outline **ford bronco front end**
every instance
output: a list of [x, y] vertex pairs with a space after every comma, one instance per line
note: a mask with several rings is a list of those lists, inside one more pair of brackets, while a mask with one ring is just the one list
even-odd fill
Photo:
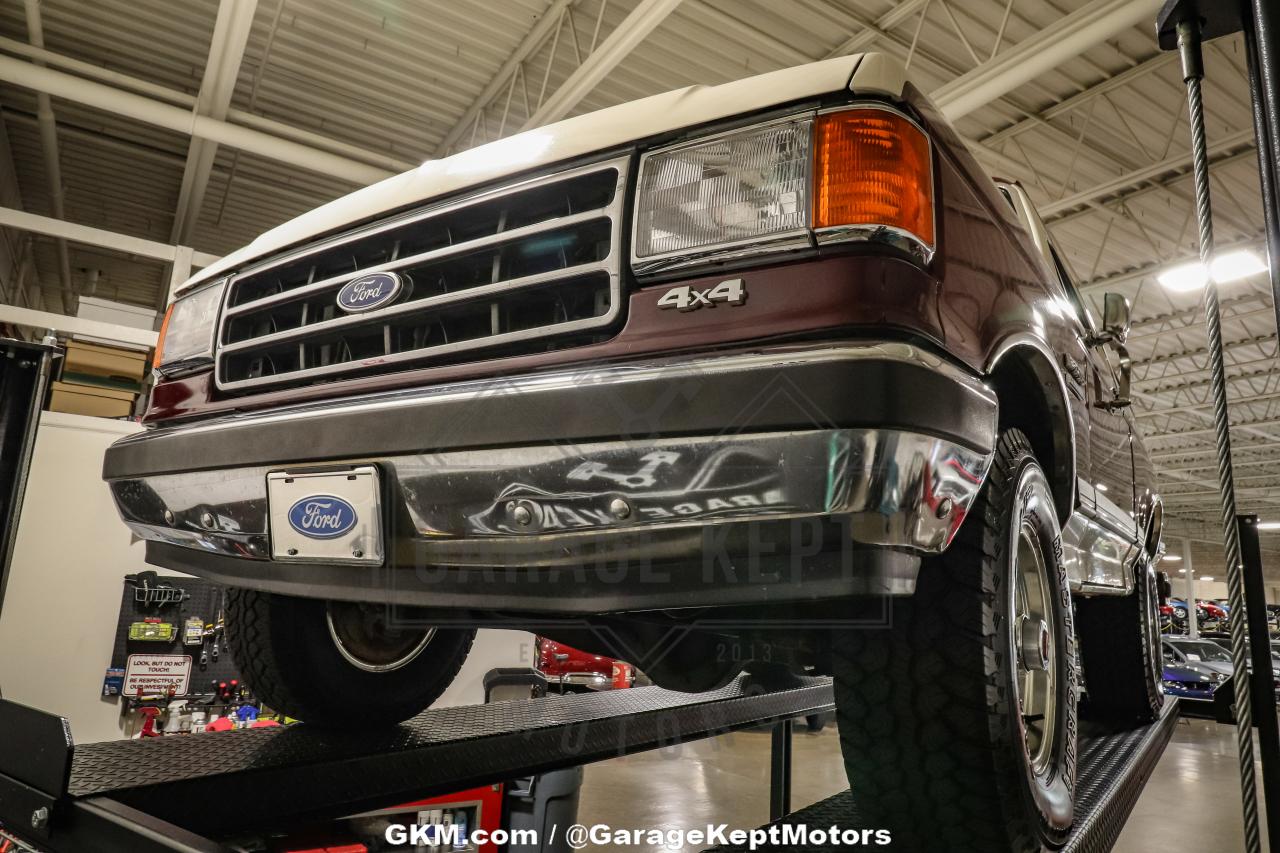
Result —
[[[1054, 263], [1053, 251], [1016, 185], [995, 186], [894, 59], [867, 53], [710, 88], [693, 87], [561, 122], [426, 164], [285, 224], [197, 276], [177, 297], [166, 320], [146, 431], [110, 448], [104, 471], [126, 524], [147, 541], [149, 561], [231, 585], [227, 633], [250, 682], [274, 704], [307, 721], [338, 722], [357, 700], [367, 716], [398, 721], [432, 702], [458, 670], [476, 624], [519, 626], [636, 663], [660, 685], [706, 690], [742, 670], [835, 673], [851, 779], [879, 779], [864, 751], [875, 738], [902, 744], [895, 777], [919, 792], [886, 791], [877, 815], [910, 833], [904, 803], [936, 803], [922, 779], [938, 769], [918, 731], [935, 724], [990, 741], [980, 761], [957, 774], [976, 805], [1006, 809], [1009, 830], [973, 849], [1016, 849], [1060, 837], [1069, 824], [1076, 689], [1072, 593], [1083, 601], [1081, 619], [1126, 634], [1117, 665], [1141, 669], [1150, 558], [1158, 546], [1158, 504], [1133, 464], [1089, 479], [1089, 466], [1107, 464], [1092, 431], [1111, 387], [1062, 370], [1111, 370], [1098, 354], [1123, 342], [1123, 316], [1098, 328]], [[897, 723], [881, 725], [856, 684], [882, 678], [875, 704], [904, 703]], [[1081, 483], [1115, 476], [1130, 490], [1119, 506]], [[1120, 704], [1138, 719], [1158, 709], [1158, 666], [1151, 691]], [[1007, 754], [1016, 754], [1028, 780], [1013, 797]]]

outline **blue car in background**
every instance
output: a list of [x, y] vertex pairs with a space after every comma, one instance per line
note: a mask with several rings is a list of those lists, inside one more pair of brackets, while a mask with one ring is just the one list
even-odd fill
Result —
[[1199, 702], [1212, 703], [1214, 691], [1224, 680], [1218, 673], [1203, 671], [1193, 665], [1188, 665], [1166, 662], [1163, 667], [1162, 676], [1162, 687], [1165, 695], [1178, 697], [1187, 702]]

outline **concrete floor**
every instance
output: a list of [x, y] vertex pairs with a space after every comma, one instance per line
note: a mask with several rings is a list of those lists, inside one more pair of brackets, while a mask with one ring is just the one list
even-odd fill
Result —
[[[1197, 838], [1196, 849], [1234, 851], [1244, 849], [1240, 785], [1234, 727], [1200, 719], [1180, 719], [1171, 741], [1113, 850], [1117, 853], [1143, 853], [1187, 848], [1188, 839]], [[1265, 840], [1265, 815], [1261, 815], [1263, 836]], [[1262, 769], [1255, 764], [1255, 771], [1260, 781]], [[1255, 759], [1258, 753], [1255, 739]]]
[[[690, 829], [725, 823], [729, 829], [752, 829], [769, 822], [769, 777], [771, 734], [746, 730], [663, 750], [641, 753], [587, 766], [578, 813], [580, 823], [631, 829]], [[835, 724], [818, 733], [807, 732], [800, 721], [793, 738], [792, 807], [797, 810], [847, 788]], [[661, 851], [663, 847], [585, 848], [635, 851]]]
[[[770, 735], [766, 732], [737, 732], [717, 738], [603, 762], [586, 768], [579, 810], [579, 822], [631, 829], [693, 828], [722, 822], [732, 828], [750, 829], [768, 822]], [[1142, 853], [1183, 849], [1188, 838], [1198, 839], [1195, 849], [1219, 851], [1243, 850], [1240, 795], [1233, 728], [1208, 721], [1180, 719], [1172, 740], [1115, 847], [1113, 853]], [[834, 725], [819, 733], [806, 733], [800, 725], [794, 739], [793, 808], [801, 808], [847, 788]], [[632, 846], [627, 851], [661, 851], [661, 847]]]

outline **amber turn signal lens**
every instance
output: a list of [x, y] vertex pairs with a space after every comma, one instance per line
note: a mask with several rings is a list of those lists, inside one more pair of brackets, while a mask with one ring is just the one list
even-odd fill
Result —
[[175, 303], [171, 302], [166, 311], [158, 335], [157, 343], [152, 360], [151, 366], [153, 370], [157, 368], [163, 363], [163, 353], [166, 335], [173, 312]]
[[886, 110], [860, 108], [820, 115], [817, 119], [814, 138], [815, 176], [813, 225], [817, 229], [844, 226], [887, 226], [909, 232], [931, 249], [935, 245], [932, 174], [929, 140], [921, 130], [902, 116]]

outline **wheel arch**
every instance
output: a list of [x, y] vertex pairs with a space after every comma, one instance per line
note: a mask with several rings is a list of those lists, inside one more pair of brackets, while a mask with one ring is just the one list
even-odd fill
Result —
[[998, 427], [1000, 431], [1012, 428], [1020, 429], [1027, 437], [1037, 457], [1045, 467], [1061, 525], [1066, 524], [1075, 506], [1076, 484], [1076, 437], [1065, 383], [1052, 354], [1039, 338], [1024, 333], [1005, 338], [990, 359], [985, 371], [998, 399]]

